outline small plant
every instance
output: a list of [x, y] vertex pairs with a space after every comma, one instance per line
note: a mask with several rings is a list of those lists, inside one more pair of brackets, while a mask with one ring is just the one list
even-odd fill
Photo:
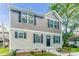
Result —
[[58, 48], [57, 51], [60, 51], [58, 52], [62, 51], [62, 48]]
[[11, 56], [16, 56], [16, 50], [14, 50], [11, 52]]
[[47, 52], [45, 50], [41, 50], [42, 53]]

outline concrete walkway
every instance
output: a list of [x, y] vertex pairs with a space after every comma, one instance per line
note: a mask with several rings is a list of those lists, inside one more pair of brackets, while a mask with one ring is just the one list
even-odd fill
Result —
[[71, 54], [67, 53], [61, 54], [61, 56], [70, 56], [68, 55], [73, 56], [79, 56], [79, 52], [72, 52], [74, 53], [69, 53]]
[[50, 49], [46, 51], [49, 52], [56, 54], [60, 56], [79, 56], [79, 52], [73, 52], [72, 54], [72, 51], [69, 55], [69, 53], [63, 53], [59, 52], [54, 49], [52, 49], [54, 50]]

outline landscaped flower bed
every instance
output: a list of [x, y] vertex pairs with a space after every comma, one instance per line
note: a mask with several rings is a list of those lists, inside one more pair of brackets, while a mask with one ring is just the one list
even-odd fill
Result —
[[57, 56], [57, 55], [52, 53], [46, 52], [32, 52], [34, 53], [30, 52], [25, 52], [21, 53], [16, 53], [17, 56]]

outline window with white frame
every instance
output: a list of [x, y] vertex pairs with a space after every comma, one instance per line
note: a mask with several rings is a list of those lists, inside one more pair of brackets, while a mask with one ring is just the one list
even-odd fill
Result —
[[34, 15], [33, 15], [22, 13], [21, 16], [21, 23], [33, 24], [34, 24], [34, 19], [35, 19]]
[[26, 23], [27, 23], [27, 14], [23, 14], [22, 12], [21, 17], [21, 22]]
[[59, 29], [59, 22], [55, 21], [54, 22], [54, 28]]
[[53, 20], [48, 20], [48, 27], [53, 28]]
[[27, 16], [27, 20], [29, 24], [34, 24], [34, 16], [29, 14]]
[[19, 38], [26, 39], [26, 32], [20, 31], [15, 31], [15, 38]]
[[48, 27], [51, 28], [59, 29], [59, 22], [58, 21], [50, 20], [48, 18]]
[[34, 34], [34, 43], [41, 43], [41, 34], [35, 34], [34, 32], [33, 36]]
[[53, 43], [55, 44], [56, 43], [60, 43], [60, 36], [53, 36]]

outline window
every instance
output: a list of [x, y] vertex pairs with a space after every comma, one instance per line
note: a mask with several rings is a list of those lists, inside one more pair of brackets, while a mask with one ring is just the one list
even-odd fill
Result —
[[26, 23], [27, 23], [27, 14], [21, 14], [21, 22]]
[[33, 24], [36, 25], [36, 16], [34, 15], [27, 14], [23, 13], [19, 13], [19, 18], [18, 22], [21, 23]]
[[23, 38], [24, 37], [24, 33], [20, 32], [18, 33], [19, 35], [18, 34], [19, 38]]
[[34, 24], [34, 16], [30, 15], [27, 15], [27, 19], [29, 24]]
[[43, 43], [43, 35], [41, 34], [34, 34], [36, 33], [33, 34], [34, 40], [33, 42], [36, 43]]
[[52, 28], [59, 29], [59, 22], [51, 20], [48, 19], [48, 27]]
[[53, 27], [53, 20], [48, 20], [48, 27], [54, 28]]
[[56, 43], [60, 43], [60, 36], [54, 36], [53, 38], [53, 42]]
[[59, 22], [55, 21], [54, 22], [54, 28], [59, 29]]
[[26, 32], [16, 31], [15, 34], [15, 38], [21, 38], [26, 39]]

